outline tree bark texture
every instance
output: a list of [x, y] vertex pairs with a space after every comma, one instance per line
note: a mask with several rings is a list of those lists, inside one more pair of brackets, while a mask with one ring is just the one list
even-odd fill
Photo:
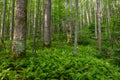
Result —
[[12, 57], [16, 58], [21, 57], [25, 57], [26, 53], [26, 34], [27, 20], [27, 0], [17, 0], [16, 3], [16, 19], [15, 17], [16, 24], [14, 30], [14, 34], [12, 48]]
[[45, 6], [44, 19], [44, 47], [50, 47], [51, 45], [51, 35], [50, 31], [51, 21], [51, 0], [45, 0]]
[[100, 51], [102, 47], [101, 34], [101, 1], [99, 0], [97, 0], [97, 11], [98, 23], [98, 48]]

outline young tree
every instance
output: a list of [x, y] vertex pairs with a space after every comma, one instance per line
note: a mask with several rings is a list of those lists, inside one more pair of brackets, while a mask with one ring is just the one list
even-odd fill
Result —
[[14, 39], [13, 38], [13, 34], [14, 22], [14, 11], [15, 7], [14, 9], [15, 5], [15, 0], [12, 0], [12, 14], [10, 27], [10, 40]]
[[70, 25], [69, 23], [70, 27], [70, 36], [71, 34], [70, 39], [72, 39], [73, 29], [73, 22], [72, 17], [73, 19], [72, 12], [73, 8], [72, 4], [72, 0], [70, 0]]
[[12, 56], [13, 58], [24, 57], [26, 54], [26, 34], [27, 20], [27, 0], [17, 0], [16, 3], [16, 17], [15, 21], [16, 19], [16, 24], [14, 30], [14, 34], [12, 48]]
[[94, 15], [95, 27], [95, 39], [97, 39], [97, 33], [98, 35], [97, 28], [97, 2], [98, 1], [94, 0]]
[[44, 19], [44, 47], [50, 47], [51, 45], [51, 35], [50, 31], [51, 21], [51, 0], [45, 0], [44, 3], [45, 1], [45, 6]]
[[27, 37], [30, 38], [31, 28], [31, 23], [32, 17], [31, 19], [32, 13], [32, 7], [31, 9], [32, 4], [32, 0], [29, 0], [29, 4], [28, 2], [29, 6], [28, 4], [28, 10], [27, 15], [28, 13], [27, 20], [27, 30], [28, 28], [27, 33]]
[[[33, 46], [32, 53], [34, 57], [36, 53], [35, 47], [37, 46], [35, 46], [36, 44], [36, 30], [38, 26], [37, 27], [38, 17], [38, 9], [39, 1], [37, 0], [35, 0], [35, 4], [34, 13], [34, 20], [33, 33]], [[37, 5], [37, 3], [38, 3], [38, 4]]]
[[85, 13], [86, 11], [86, 16], [87, 26], [90, 26], [90, 21], [89, 10], [88, 3], [89, 5], [88, 0], [86, 2], [86, 9]]
[[90, 23], [92, 23], [92, 4], [93, 0], [89, 0], [88, 3], [89, 1], [89, 13]]
[[97, 13], [98, 25], [98, 48], [100, 51], [102, 47], [101, 44], [102, 46], [101, 35], [101, 0], [97, 0]]
[[75, 6], [76, 10], [75, 17], [76, 19], [75, 32], [74, 45], [74, 55], [76, 56], [77, 55], [77, 51], [78, 41], [78, 0], [75, 0]]
[[[66, 10], [66, 27], [67, 37], [67, 43], [71, 43], [72, 41], [72, 25], [70, 23], [70, 18], [72, 20], [71, 17], [69, 17], [68, 13], [69, 14]], [[66, 8], [67, 11], [68, 10], [69, 6], [69, 0], [66, 0]], [[71, 4], [70, 9], [71, 11], [72, 6]]]
[[4, 38], [4, 31], [5, 19], [6, 7], [6, 2], [7, 4], [6, 0], [4, 0], [3, 3], [3, 8], [2, 19], [1, 26], [0, 39], [3, 40]]
[[111, 31], [109, 25], [110, 27], [110, 18], [111, 20], [110, 11], [109, 0], [106, 0], [107, 8], [107, 28], [108, 34], [108, 38], [111, 39]]

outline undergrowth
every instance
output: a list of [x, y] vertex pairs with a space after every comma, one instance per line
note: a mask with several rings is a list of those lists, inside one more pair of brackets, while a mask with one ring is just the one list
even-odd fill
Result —
[[[26, 58], [20, 59], [15, 60], [10, 58], [9, 53], [9, 49], [6, 54], [1, 52], [0, 61], [0, 80], [120, 80], [120, 68], [116, 66], [111, 64], [110, 61], [106, 60], [102, 58], [98, 58], [98, 57], [101, 53], [99, 52], [95, 49], [88, 45], [84, 46], [85, 45], [78, 46], [78, 54], [77, 56], [73, 56], [73, 47], [72, 45], [62, 44], [61, 45], [55, 42], [53, 42], [53, 44], [51, 48], [47, 49], [37, 49], [36, 52], [37, 56], [33, 57], [31, 57], [31, 47], [29, 46], [27, 46], [27, 54], [28, 56]], [[31, 43], [30, 41], [29, 45]]]

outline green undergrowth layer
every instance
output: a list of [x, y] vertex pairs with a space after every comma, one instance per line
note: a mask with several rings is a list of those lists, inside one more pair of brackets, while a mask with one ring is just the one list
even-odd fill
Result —
[[[27, 57], [22, 59], [19, 59], [15, 60], [10, 58], [9, 54], [9, 50], [8, 50], [1, 52], [0, 53], [1, 54], [0, 59], [0, 80], [120, 80], [120, 68], [116, 65], [111, 64], [111, 62], [110, 61], [103, 58], [99, 58], [101, 57], [98, 55], [102, 54], [92, 47], [88, 45], [85, 46], [81, 45], [78, 46], [78, 54], [77, 56], [73, 56], [73, 45], [69, 45], [61, 43], [62, 44], [57, 43], [53, 43], [52, 47], [48, 49], [42, 49], [44, 48], [38, 49], [36, 51], [37, 56], [32, 57], [31, 49], [30, 45], [28, 46], [27, 47]], [[5, 53], [2, 52], [7, 52]]]

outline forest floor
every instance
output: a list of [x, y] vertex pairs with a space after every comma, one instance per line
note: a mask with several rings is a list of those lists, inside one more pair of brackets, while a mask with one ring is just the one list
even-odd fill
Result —
[[61, 42], [53, 41], [52, 43], [52, 47], [48, 49], [46, 48], [39, 48], [40, 45], [36, 45], [36, 56], [33, 57], [31, 51], [32, 53], [32, 40], [28, 40], [30, 41], [27, 41], [27, 54], [26, 58], [18, 59], [16, 60], [11, 58], [10, 55], [11, 43], [9, 42], [4, 42], [8, 45], [7, 46], [6, 50], [1, 50], [0, 53], [0, 80], [120, 80], [120, 67], [119, 62], [120, 64], [120, 60], [119, 58], [109, 54], [103, 54], [103, 52], [98, 51], [97, 48], [96, 42], [93, 40], [89, 40], [86, 42], [80, 42], [78, 43], [82, 45], [78, 45], [78, 52], [77, 56], [73, 56], [73, 44], [68, 44], [62, 41]]

